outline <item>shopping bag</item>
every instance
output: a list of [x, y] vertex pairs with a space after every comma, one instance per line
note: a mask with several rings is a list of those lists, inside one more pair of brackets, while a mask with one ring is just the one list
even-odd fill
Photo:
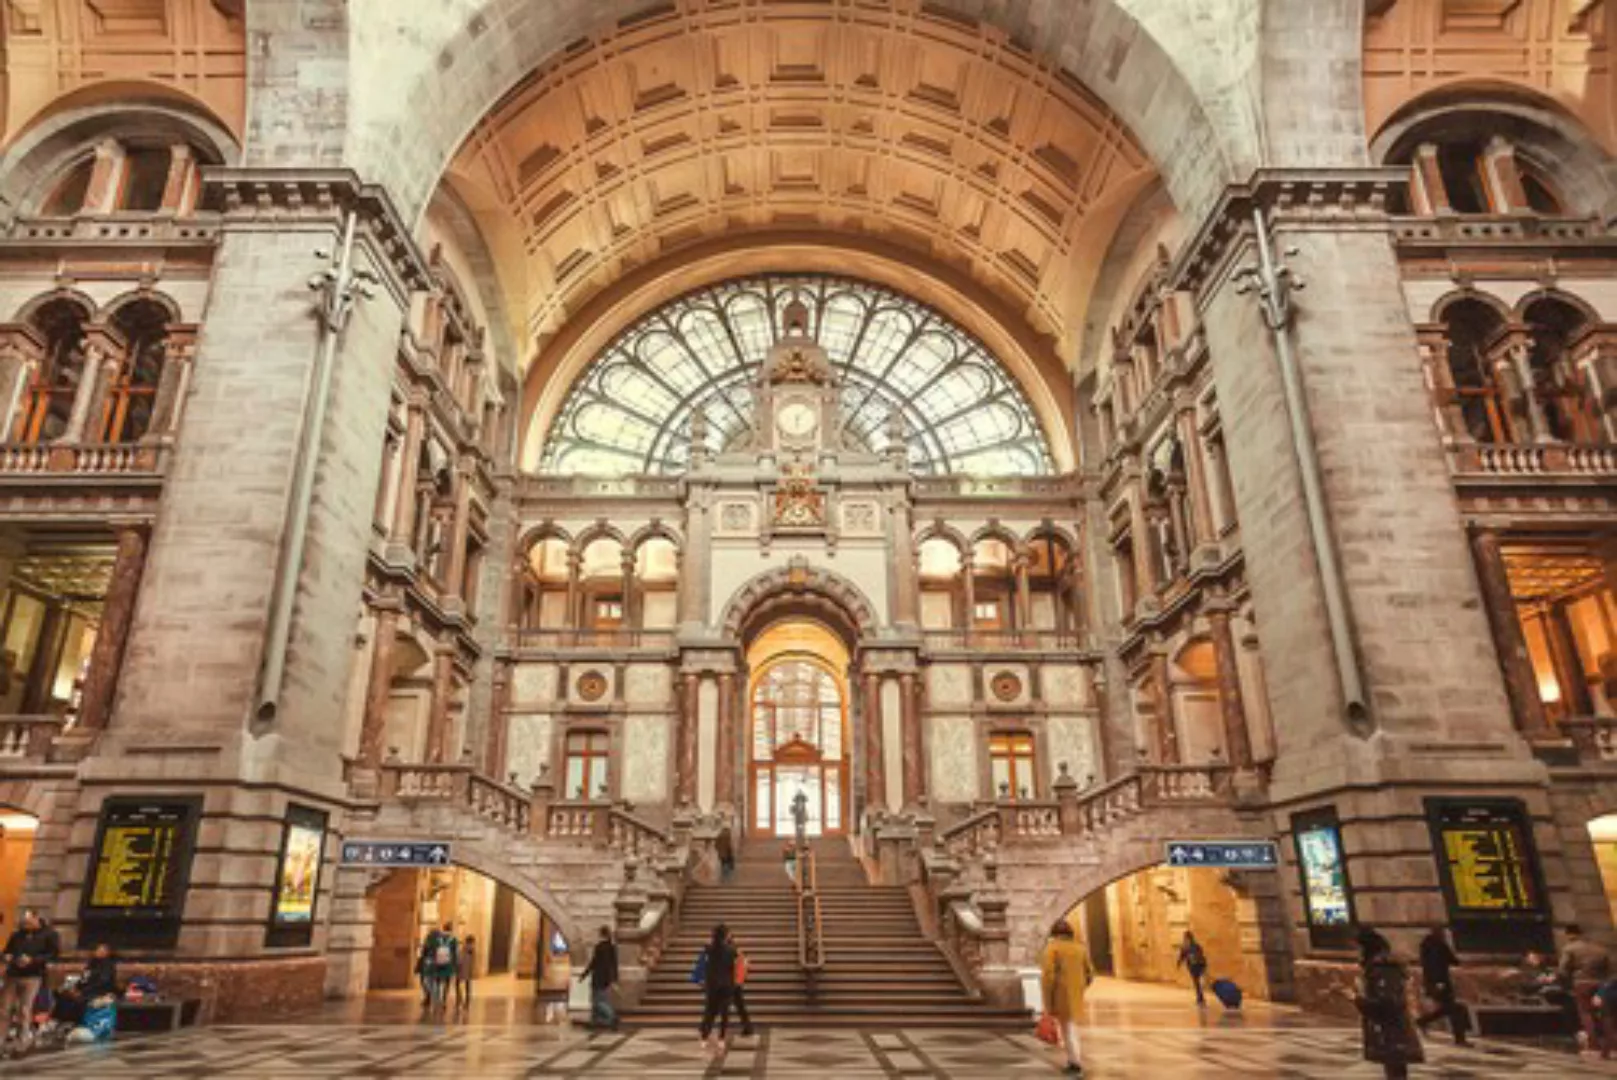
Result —
[[1040, 1041], [1052, 1045], [1060, 1044], [1061, 1038], [1059, 1023], [1056, 1017], [1048, 1013], [1044, 1013], [1039, 1017], [1035, 1029], [1035, 1035]]

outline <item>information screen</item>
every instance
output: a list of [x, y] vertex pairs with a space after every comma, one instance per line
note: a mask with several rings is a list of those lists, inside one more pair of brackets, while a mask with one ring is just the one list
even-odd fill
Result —
[[195, 807], [187, 803], [125, 804], [111, 804], [103, 810], [103, 823], [87, 907], [94, 910], [139, 913], [167, 914], [177, 907], [185, 876], [182, 860], [189, 860], [189, 839]]
[[1351, 943], [1354, 920], [1352, 889], [1339, 823], [1334, 808], [1328, 807], [1293, 816], [1292, 827], [1305, 911], [1311, 942], [1317, 947], [1345, 947]]
[[293, 808], [289, 813], [285, 831], [274, 913], [275, 921], [282, 924], [302, 925], [313, 921], [325, 833], [325, 814]]
[[1427, 799], [1428, 820], [1456, 942], [1461, 949], [1510, 951], [1550, 946], [1549, 915], [1526, 808], [1519, 800]]

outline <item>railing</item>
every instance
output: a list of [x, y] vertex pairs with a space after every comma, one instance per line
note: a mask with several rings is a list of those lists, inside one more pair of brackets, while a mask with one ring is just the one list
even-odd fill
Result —
[[382, 795], [405, 801], [446, 803], [465, 807], [478, 817], [515, 832], [528, 832], [530, 818], [530, 798], [525, 792], [477, 773], [471, 764], [411, 764], [388, 762], [383, 764]]
[[817, 887], [817, 869], [813, 849], [805, 845], [797, 849], [798, 864], [795, 879], [798, 921], [798, 962], [807, 977], [812, 979], [823, 970], [825, 962], [821, 903]]
[[1442, 242], [1447, 241], [1496, 243], [1502, 241], [1532, 242], [1556, 242], [1603, 239], [1609, 234], [1597, 218], [1561, 216], [1556, 217], [1504, 215], [1457, 215], [1392, 219], [1395, 241], [1399, 243]]
[[518, 649], [602, 648], [671, 647], [676, 632], [671, 629], [520, 629], [515, 632], [515, 644]]
[[632, 497], [674, 499], [679, 496], [682, 479], [675, 477], [640, 475], [601, 477], [579, 476], [568, 477], [524, 476], [519, 479], [517, 498], [563, 498]]
[[47, 714], [0, 715], [0, 763], [17, 762], [43, 763], [48, 761], [52, 742], [65, 725], [63, 717]]
[[1561, 719], [1557, 724], [1558, 729], [1570, 739], [1577, 754], [1579, 764], [1587, 765], [1617, 763], [1617, 717], [1601, 716], [1588, 716]]
[[0, 235], [6, 239], [27, 241], [34, 244], [53, 241], [124, 241], [140, 243], [187, 241], [213, 241], [218, 235], [218, 216], [203, 213], [177, 217], [171, 213], [155, 213], [146, 214], [122, 212], [115, 215], [82, 214], [71, 217], [18, 217]]
[[960, 628], [954, 629], [924, 631], [924, 637], [927, 647], [934, 650], [946, 650], [951, 649], [1069, 651], [1087, 648], [1087, 637], [1082, 632], [1049, 630], [989, 630]]
[[1008, 476], [1000, 477], [939, 477], [917, 478], [912, 481], [912, 489], [917, 499], [959, 497], [1076, 497], [1081, 493], [1083, 481], [1077, 473], [1045, 477]]
[[151, 475], [163, 472], [165, 447], [131, 444], [0, 444], [0, 474], [93, 475]]
[[582, 842], [606, 848], [627, 856], [631, 855], [644, 859], [665, 855], [674, 847], [673, 837], [656, 826], [637, 817], [622, 807], [604, 801], [568, 800], [549, 804], [544, 815], [544, 835], [552, 840]]
[[1463, 444], [1453, 449], [1455, 468], [1461, 473], [1504, 477], [1555, 474], [1599, 476], [1617, 473], [1617, 447], [1600, 445], [1553, 444]]

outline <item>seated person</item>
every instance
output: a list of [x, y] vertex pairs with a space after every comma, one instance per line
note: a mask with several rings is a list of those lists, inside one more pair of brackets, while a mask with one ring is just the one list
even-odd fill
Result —
[[81, 1023], [89, 1006], [101, 998], [118, 996], [117, 963], [109, 945], [102, 943], [97, 946], [77, 979], [57, 992], [51, 1016], [57, 1022], [72, 1025]]

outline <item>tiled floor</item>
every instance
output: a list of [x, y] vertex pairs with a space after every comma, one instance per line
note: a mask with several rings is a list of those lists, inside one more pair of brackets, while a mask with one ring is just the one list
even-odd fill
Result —
[[[1060, 1055], [1027, 1035], [1011, 1036], [947, 1030], [855, 1031], [774, 1030], [734, 1042], [725, 1057], [710, 1062], [691, 1031], [661, 1031], [592, 1036], [572, 1028], [543, 1024], [530, 996], [487, 994], [461, 1019], [423, 1019], [409, 994], [330, 1009], [305, 1023], [256, 1026], [220, 1026], [47, 1054], [0, 1066], [0, 1078], [49, 1077], [185, 1080], [325, 1080], [329, 1078], [592, 1078], [632, 1080], [685, 1077], [832, 1080], [905, 1077], [974, 1080], [1059, 1076]], [[1292, 1010], [1256, 1005], [1241, 1014], [1197, 1010], [1181, 993], [1163, 988], [1103, 984], [1093, 996], [1083, 1037], [1088, 1076], [1108, 1080], [1373, 1080], [1382, 1072], [1362, 1061], [1357, 1028], [1325, 1023]], [[1428, 1060], [1412, 1076], [1465, 1080], [1571, 1080], [1583, 1077], [1617, 1077], [1617, 1065], [1542, 1051], [1495, 1045], [1459, 1051], [1440, 1036], [1428, 1041]]]

